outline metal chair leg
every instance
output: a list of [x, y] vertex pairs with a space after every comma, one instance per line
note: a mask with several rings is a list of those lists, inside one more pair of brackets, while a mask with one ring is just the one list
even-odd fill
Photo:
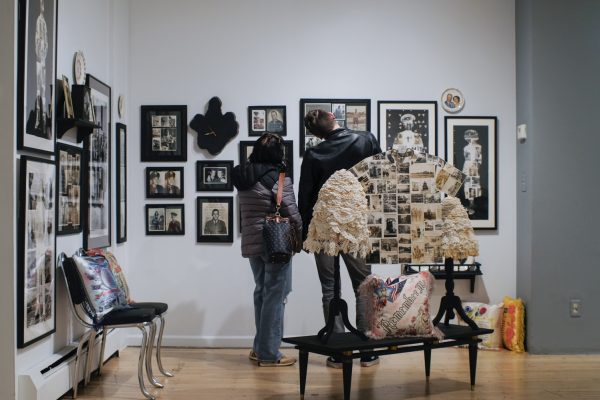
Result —
[[100, 376], [102, 372], [103, 363], [103, 359], [105, 350], [106, 339], [107, 335], [107, 329], [103, 328], [101, 347], [99, 358], [98, 367], [98, 376]]
[[145, 358], [146, 370], [147, 376], [151, 384], [159, 388], [165, 387], [153, 376], [152, 367], [152, 354], [154, 342], [156, 335], [156, 324], [154, 319], [150, 326], [150, 332], [149, 339], [146, 350], [146, 360]]
[[160, 328], [158, 338], [156, 353], [157, 362], [160, 372], [164, 375], [168, 377], [172, 377], [174, 376], [172, 372], [168, 371], [163, 368], [161, 356], [162, 342], [163, 335], [165, 323], [165, 320], [163, 315], [159, 315], [160, 321]]
[[95, 341], [96, 333], [93, 328], [90, 332], [88, 340], [88, 351], [84, 373], [84, 387], [88, 385], [90, 380], [91, 374], [93, 355], [95, 347]]
[[155, 400], [156, 398], [149, 393], [146, 388], [144, 382], [143, 372], [144, 358], [146, 352], [146, 348], [148, 343], [148, 334], [145, 328], [146, 324], [141, 324], [137, 326], [142, 332], [142, 340], [139, 357], [138, 364], [138, 378], [140, 389], [145, 397], [150, 400]]
[[78, 392], [79, 374], [79, 369], [82, 364], [81, 359], [82, 348], [85, 343], [89, 338], [89, 336], [86, 332], [80, 339], [78, 345], [75, 360], [74, 370], [72, 376], [72, 386], [73, 394], [72, 398], [76, 400]]

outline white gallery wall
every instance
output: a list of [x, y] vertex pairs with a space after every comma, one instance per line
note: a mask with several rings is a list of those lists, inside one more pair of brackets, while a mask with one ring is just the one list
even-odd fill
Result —
[[[164, 344], [169, 345], [212, 346], [248, 346], [254, 333], [252, 295], [254, 283], [247, 259], [241, 259], [236, 206], [234, 244], [196, 244], [196, 196], [236, 196], [232, 193], [195, 192], [195, 164], [197, 160], [232, 160], [238, 164], [238, 140], [248, 140], [247, 107], [251, 105], [287, 105], [288, 140], [294, 140], [294, 174], [298, 183], [301, 160], [298, 156], [299, 98], [371, 98], [371, 130], [377, 133], [377, 100], [439, 100], [444, 88], [459, 87], [467, 101], [461, 116], [498, 116], [498, 231], [479, 232], [483, 277], [477, 279], [475, 294], [469, 293], [467, 281], [457, 281], [457, 293], [462, 299], [499, 303], [504, 295], [514, 295], [516, 286], [515, 83], [515, 12], [513, 0], [428, 0], [424, 1], [292, 0], [204, 0], [131, 0], [130, 21], [129, 116], [129, 231], [127, 273], [134, 299], [167, 301], [170, 306]], [[203, 112], [210, 97], [220, 96], [224, 112], [234, 112], [240, 125], [239, 135], [216, 157], [197, 147], [195, 132], [189, 130], [187, 163], [140, 163], [140, 105], [188, 105], [188, 120]], [[144, 188], [146, 166], [185, 166], [185, 199], [167, 201], [185, 204], [185, 236], [145, 236], [144, 204], [156, 204], [163, 201], [145, 199]], [[314, 334], [323, 324], [320, 287], [312, 256], [302, 253], [293, 259], [293, 289], [286, 308], [286, 335]], [[438, 154], [444, 155], [444, 111], [438, 107]], [[353, 309], [354, 302], [346, 272], [342, 266], [343, 295]], [[374, 272], [387, 276], [399, 274], [398, 266], [375, 266]], [[443, 281], [437, 281], [434, 304], [443, 292]]]

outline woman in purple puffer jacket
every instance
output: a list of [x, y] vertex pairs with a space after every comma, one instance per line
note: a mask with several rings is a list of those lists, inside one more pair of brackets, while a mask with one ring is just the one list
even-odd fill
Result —
[[[249, 357], [260, 366], [289, 366], [295, 363], [296, 359], [284, 356], [279, 350], [283, 331], [283, 318], [286, 299], [291, 289], [291, 262], [275, 264], [267, 261], [263, 240], [263, 224], [266, 216], [275, 213], [279, 171], [285, 170], [284, 157], [284, 143], [280, 136], [270, 133], [265, 133], [255, 143], [248, 163], [236, 166], [233, 171], [233, 184], [237, 188], [241, 213], [242, 239], [242, 257], [249, 258], [255, 281], [254, 301], [256, 332], [253, 347]], [[296, 203], [291, 178], [285, 177], [280, 214], [290, 219], [296, 237], [295, 252], [301, 251], [302, 223]]]

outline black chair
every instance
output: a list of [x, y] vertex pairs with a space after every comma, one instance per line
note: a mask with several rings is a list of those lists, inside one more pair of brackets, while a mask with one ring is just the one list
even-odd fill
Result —
[[[103, 330], [102, 354], [108, 329], [136, 327], [142, 331], [142, 340], [138, 364], [138, 380], [140, 389], [145, 397], [150, 400], [156, 399], [149, 393], [144, 384], [144, 362], [149, 381], [154, 382], [149, 365], [151, 360], [152, 346], [149, 339], [148, 329], [151, 336], [155, 331], [156, 326], [154, 321], [157, 317], [155, 310], [151, 308], [137, 308], [129, 307], [115, 308], [99, 318], [94, 308], [90, 303], [86, 292], [85, 287], [74, 260], [61, 252], [58, 259], [57, 268], [62, 271], [69, 294], [71, 307], [74, 317], [84, 326], [90, 329], [88, 344], [88, 356], [85, 374], [85, 385], [89, 380], [91, 361], [94, 348], [96, 331]], [[79, 361], [77, 358], [76, 362], [74, 386], [74, 397], [76, 397], [78, 381], [78, 374], [77, 370]], [[100, 366], [104, 355], [100, 354]]]

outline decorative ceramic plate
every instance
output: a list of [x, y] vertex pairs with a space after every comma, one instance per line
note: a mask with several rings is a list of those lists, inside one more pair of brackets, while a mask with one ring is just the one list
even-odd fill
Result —
[[449, 88], [444, 91], [442, 95], [440, 103], [445, 111], [449, 113], [459, 113], [464, 107], [465, 103], [465, 99], [463, 95], [460, 90], [453, 88]]
[[86, 76], [86, 63], [85, 58], [82, 51], [77, 51], [74, 56], [74, 77], [75, 83], [81, 85], [85, 84]]

